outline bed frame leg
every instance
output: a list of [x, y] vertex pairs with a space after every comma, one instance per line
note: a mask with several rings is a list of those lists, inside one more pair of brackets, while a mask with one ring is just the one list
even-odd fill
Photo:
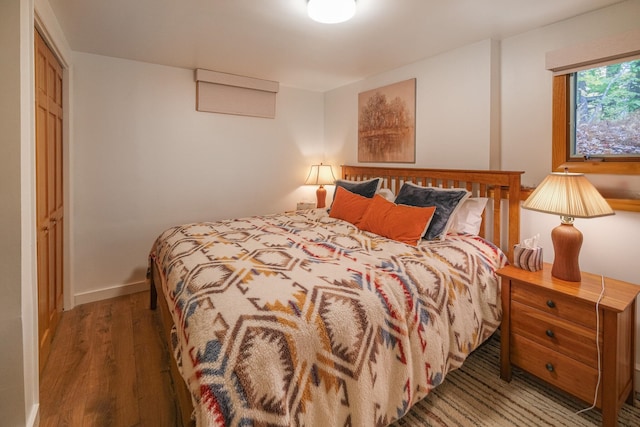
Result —
[[157, 292], [153, 278], [152, 267], [149, 267], [147, 271], [147, 277], [149, 281], [150, 293], [150, 309], [154, 311], [157, 307]]

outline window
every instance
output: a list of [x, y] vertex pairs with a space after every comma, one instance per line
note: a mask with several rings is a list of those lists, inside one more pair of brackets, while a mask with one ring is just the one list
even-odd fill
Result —
[[553, 132], [552, 165], [554, 171], [561, 171], [566, 168], [575, 172], [613, 174], [640, 175], [640, 29], [605, 39], [547, 53], [547, 69], [554, 71], [553, 89], [552, 124]]
[[620, 161], [640, 161], [640, 59], [591, 68], [569, 74], [570, 86], [569, 110], [570, 114], [570, 140], [569, 155], [571, 159], [596, 159]]
[[[620, 174], [640, 174], [640, 87], [635, 88], [635, 102], [629, 102], [624, 98], [613, 99], [609, 105], [599, 104], [603, 99], [597, 100], [598, 96], [584, 91], [580, 94], [581, 77], [578, 72], [554, 77], [553, 88], [553, 139], [552, 162], [554, 171], [567, 168], [574, 172]], [[635, 61], [637, 69], [640, 61]], [[606, 116], [613, 113], [613, 117]]]

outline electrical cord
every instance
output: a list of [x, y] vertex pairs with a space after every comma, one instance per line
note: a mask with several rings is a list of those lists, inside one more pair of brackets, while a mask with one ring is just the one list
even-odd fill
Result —
[[590, 410], [595, 408], [597, 404], [597, 399], [599, 387], [600, 385], [602, 372], [601, 367], [601, 356], [599, 336], [600, 323], [599, 316], [599, 304], [603, 297], [605, 289], [605, 282], [604, 277], [605, 276], [601, 275], [601, 279], [602, 289], [595, 306], [596, 314], [596, 336], [597, 358], [598, 376], [596, 385], [595, 389], [594, 398], [593, 404], [589, 407], [576, 412], [576, 415]]

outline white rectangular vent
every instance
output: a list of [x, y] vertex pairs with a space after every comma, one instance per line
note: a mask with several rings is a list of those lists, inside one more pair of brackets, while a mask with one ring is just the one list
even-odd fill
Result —
[[196, 111], [270, 118], [275, 118], [276, 108], [276, 94], [280, 88], [278, 82], [200, 69], [196, 69], [195, 73], [196, 87]]

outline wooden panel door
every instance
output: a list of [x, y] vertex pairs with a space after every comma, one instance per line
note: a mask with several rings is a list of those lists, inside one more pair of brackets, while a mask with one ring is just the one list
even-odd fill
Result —
[[62, 67], [39, 33], [35, 30], [35, 64], [36, 110], [36, 168], [37, 230], [38, 300], [40, 371], [44, 367], [49, 353], [50, 345], [63, 305], [63, 229], [64, 209], [63, 186], [62, 133], [63, 110], [62, 105]]

